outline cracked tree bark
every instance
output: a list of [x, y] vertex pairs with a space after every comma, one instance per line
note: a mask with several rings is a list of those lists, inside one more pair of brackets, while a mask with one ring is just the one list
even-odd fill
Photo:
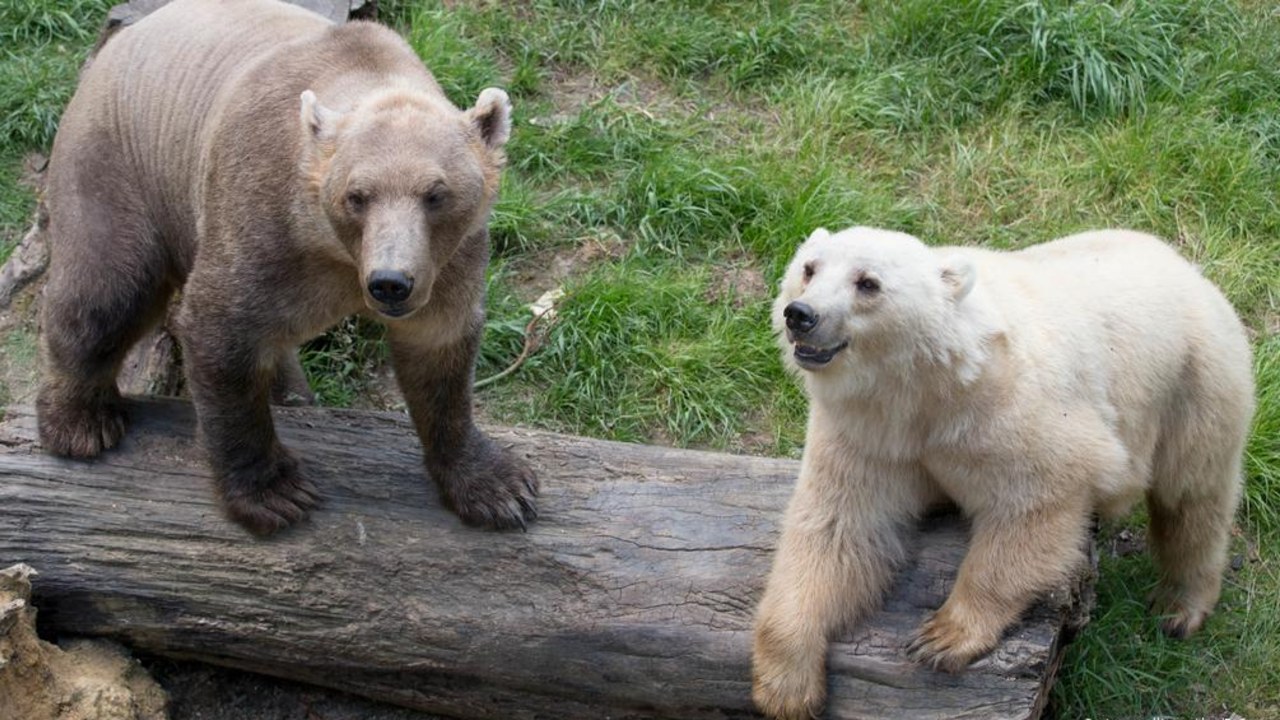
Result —
[[[419, 445], [406, 418], [397, 414], [276, 407], [282, 439], [298, 451], [328, 500], [309, 522], [270, 541], [255, 541], [218, 516], [203, 460], [193, 444], [194, 419], [188, 404], [150, 399], [131, 403], [132, 426], [123, 446], [90, 463], [52, 458], [37, 450], [31, 410], [11, 407], [0, 429], [0, 565], [21, 561], [41, 569], [40, 618], [58, 633], [108, 636], [155, 654], [197, 659], [351, 691], [377, 699], [463, 718], [718, 718], [750, 716], [750, 627], [798, 463], [591, 440], [529, 431], [494, 429], [495, 436], [531, 459], [542, 479], [541, 518], [525, 533], [496, 533], [466, 528], [441, 506], [421, 469]], [[1030, 718], [1038, 716], [1057, 665], [1064, 626], [1075, 620], [1068, 592], [1032, 611], [993, 654], [957, 676], [912, 666], [901, 652], [915, 626], [944, 599], [964, 550], [965, 528], [952, 517], [928, 521], [884, 609], [833, 646], [829, 658], [830, 718]]]

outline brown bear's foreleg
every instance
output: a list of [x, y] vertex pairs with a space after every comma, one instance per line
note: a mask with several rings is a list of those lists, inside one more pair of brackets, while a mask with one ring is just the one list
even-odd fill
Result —
[[843, 626], [862, 617], [878, 603], [902, 554], [901, 529], [924, 507], [923, 475], [913, 467], [863, 463], [854, 449], [820, 431], [823, 423], [811, 422], [800, 478], [785, 516], [780, 543], [756, 618], [753, 658], [753, 698], [760, 709], [770, 717], [805, 719], [816, 716], [826, 701], [825, 662], [830, 636]]
[[997, 510], [974, 518], [971, 544], [948, 599], [921, 627], [910, 648], [910, 654], [917, 660], [951, 672], [958, 672], [996, 645], [1005, 629], [1016, 620], [1036, 598], [1057, 587], [1079, 568], [1084, 558], [1084, 546], [1091, 518], [1086, 498], [1071, 498], [1061, 506], [1028, 512], [1019, 516]]
[[482, 318], [477, 318], [458, 341], [442, 343], [414, 323], [401, 323], [390, 326], [389, 339], [394, 371], [422, 444], [426, 468], [439, 487], [444, 503], [469, 524], [497, 528], [523, 527], [537, 516], [536, 501], [538, 482], [529, 466], [507, 449], [500, 448], [474, 425], [472, 414], [472, 390], [474, 365], [483, 325]]
[[[129, 190], [99, 180], [98, 192], [59, 191], [49, 227], [52, 254], [49, 278], [42, 297], [41, 380], [36, 402], [41, 443], [48, 452], [75, 457], [91, 457], [116, 445], [123, 435], [125, 420], [115, 377], [130, 347], [161, 318], [174, 288], [167, 257], [148, 221], [129, 214], [130, 203], [122, 199], [117, 207], [115, 195]], [[64, 176], [50, 178], [55, 187], [77, 186]], [[79, 166], [72, 161], [59, 167], [66, 173]]]
[[184, 365], [203, 440], [216, 479], [219, 496], [227, 516], [253, 533], [264, 537], [304, 519], [320, 500], [315, 486], [305, 478], [292, 454], [280, 443], [275, 432], [269, 406], [270, 391], [276, 368], [276, 351], [256, 344], [248, 331], [252, 324], [227, 322], [225, 317], [199, 316], [197, 293], [188, 291], [179, 319]]

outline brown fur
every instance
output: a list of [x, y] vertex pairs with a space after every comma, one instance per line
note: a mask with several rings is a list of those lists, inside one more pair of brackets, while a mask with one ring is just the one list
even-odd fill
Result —
[[232, 518], [257, 534], [268, 534], [306, 517], [319, 498], [296, 459], [277, 441], [268, 405], [270, 395], [301, 384], [293, 348], [348, 315], [361, 311], [387, 323], [398, 380], [423, 442], [426, 464], [448, 504], [468, 522], [497, 527], [521, 526], [535, 515], [536, 481], [526, 465], [491, 443], [472, 423], [471, 377], [483, 321], [484, 270], [488, 260], [487, 215], [494, 199], [510, 122], [506, 94], [489, 88], [468, 112], [453, 107], [411, 49], [390, 30], [363, 21], [335, 27], [317, 15], [271, 0], [179, 0], [111, 36], [85, 71], [55, 140], [48, 185], [52, 255], [43, 313], [43, 373], [38, 405], [42, 443], [53, 453], [89, 458], [118, 443], [125, 429], [114, 377], [126, 350], [160, 316], [175, 290], [183, 289], [177, 320], [188, 382], [224, 507]]

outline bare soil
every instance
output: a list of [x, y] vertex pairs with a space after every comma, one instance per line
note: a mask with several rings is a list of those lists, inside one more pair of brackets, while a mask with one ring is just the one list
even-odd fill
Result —
[[168, 699], [164, 691], [122, 647], [114, 643], [97, 640], [78, 640], [69, 642], [60, 647], [39, 639], [35, 628], [36, 611], [31, 602], [31, 567], [17, 565], [0, 572], [0, 718], [30, 720], [165, 720]]

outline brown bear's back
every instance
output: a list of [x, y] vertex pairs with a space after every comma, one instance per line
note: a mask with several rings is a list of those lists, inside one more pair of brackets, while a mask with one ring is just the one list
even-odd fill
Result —
[[212, 122], [219, 116], [228, 92], [246, 71], [293, 46], [315, 41], [333, 26], [325, 19], [304, 9], [271, 0], [177, 0], [111, 36], [85, 70], [76, 93], [63, 117], [51, 160], [50, 185], [56, 198], [60, 182], [70, 183], [66, 191], [81, 191], [86, 178], [74, 176], [77, 169], [65, 166], [71, 157], [90, 152], [109, 158], [113, 181], [133, 186], [162, 236], [188, 238], [194, 233], [200, 163]]

